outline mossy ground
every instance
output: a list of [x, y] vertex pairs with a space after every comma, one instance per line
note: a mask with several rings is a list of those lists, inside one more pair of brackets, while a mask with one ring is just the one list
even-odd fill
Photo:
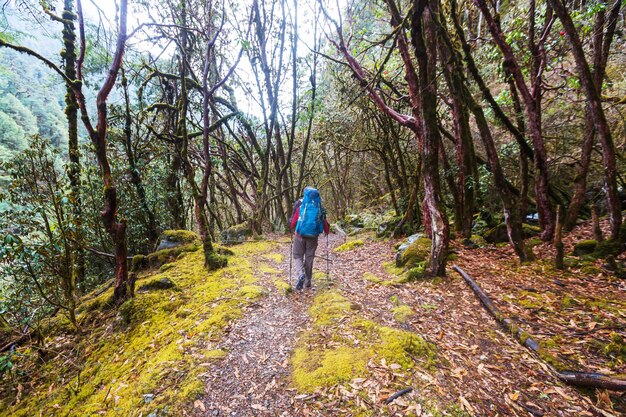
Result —
[[[204, 390], [205, 384], [202, 375], [209, 363], [224, 356], [228, 353], [215, 347], [228, 323], [242, 316], [244, 307], [265, 293], [263, 288], [255, 285], [258, 279], [254, 275], [257, 265], [253, 263], [276, 246], [270, 243], [260, 241], [235, 247], [228, 267], [209, 273], [203, 266], [204, 259], [201, 251], [192, 252], [172, 263], [173, 267], [138, 277], [138, 286], [167, 278], [176, 284], [174, 288], [139, 293], [117, 310], [104, 308], [111, 295], [111, 290], [85, 301], [80, 311], [79, 320], [83, 329], [83, 335], [57, 334], [46, 341], [51, 350], [70, 345], [64, 353], [39, 366], [37, 375], [28, 381], [14, 381], [22, 385], [21, 402], [15, 405], [15, 395], [4, 395], [0, 408], [0, 416], [28, 417], [37, 415], [58, 416], [78, 415], [131, 416], [147, 415], [157, 410], [168, 409], [168, 415], [181, 415]], [[38, 359], [31, 348], [26, 347], [20, 350], [19, 368], [26, 369]], [[144, 394], [154, 395], [152, 401], [145, 401]]]
[[309, 311], [314, 326], [301, 336], [292, 357], [293, 375], [293, 383], [300, 392], [313, 392], [319, 388], [325, 388], [349, 382], [355, 378], [366, 377], [369, 373], [368, 364], [372, 361], [382, 361], [406, 370], [414, 367], [417, 360], [422, 361], [422, 368], [428, 368], [436, 359], [435, 347], [414, 333], [380, 325], [372, 321], [360, 318], [357, 312], [361, 307], [352, 303], [335, 289], [318, 293]]
[[352, 250], [356, 248], [364, 245], [364, 241], [361, 239], [357, 239], [355, 240], [351, 240], [339, 246], [334, 249], [335, 252], [346, 252]]

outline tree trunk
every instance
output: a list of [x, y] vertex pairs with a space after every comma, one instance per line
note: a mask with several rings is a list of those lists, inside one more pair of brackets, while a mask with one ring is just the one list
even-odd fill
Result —
[[534, 151], [535, 185], [535, 195], [540, 226], [544, 229], [541, 235], [542, 240], [547, 241], [552, 239], [554, 232], [554, 217], [548, 195], [549, 187], [548, 175], [547, 156], [542, 134], [540, 98], [539, 89], [541, 80], [534, 80], [533, 85], [536, 89], [530, 91], [510, 45], [506, 41], [501, 29], [489, 10], [485, 0], [473, 0], [474, 4], [479, 8], [485, 18], [487, 26], [495, 42], [504, 56], [504, 67], [513, 76], [515, 84], [521, 95], [523, 101], [528, 124], [528, 132], [533, 141]]
[[585, 56], [582, 44], [571, 17], [560, 0], [548, 0], [562, 24], [570, 43], [581, 83], [587, 97], [588, 104], [602, 149], [605, 178], [605, 185], [607, 192], [607, 201], [611, 231], [611, 239], [617, 240], [620, 236], [620, 229], [622, 221], [621, 214], [621, 204], [618, 194], [616, 176], [616, 164], [615, 149], [610, 128], [605, 117], [598, 89]]
[[455, 71], [449, 49], [443, 46], [443, 41], [439, 48], [444, 62], [443, 69], [450, 96], [454, 126], [456, 149], [456, 159], [459, 170], [457, 181], [457, 188], [459, 195], [461, 218], [456, 220], [461, 224], [455, 224], [456, 230], [460, 232], [463, 237], [467, 239], [471, 237], [471, 232], [476, 203], [475, 189], [477, 184], [473, 184], [473, 174], [476, 163], [467, 107], [461, 93], [463, 81], [459, 72]]
[[555, 267], [560, 270], [564, 270], [564, 246], [562, 240], [562, 219], [563, 215], [562, 211], [562, 207], [558, 204], [556, 215], [556, 226], [554, 242], [554, 246], [556, 250], [555, 261]]
[[[67, 171], [70, 182], [70, 200], [72, 204], [72, 220], [74, 228], [73, 235], [74, 241], [73, 254], [72, 281], [71, 285], [72, 297], [76, 289], [82, 286], [85, 276], [85, 255], [83, 247], [84, 241], [82, 215], [82, 209], [80, 173], [81, 169], [80, 162], [80, 154], [78, 140], [78, 103], [72, 86], [66, 83], [66, 90], [65, 101], [66, 105], [65, 112], [68, 124], [68, 150], [69, 162]], [[63, 39], [64, 47], [61, 55], [64, 62], [64, 72], [68, 79], [76, 80], [76, 42], [75, 23], [76, 19], [73, 0], [65, 0], [63, 14]]]
[[429, 213], [432, 235], [432, 245], [428, 275], [437, 276], [445, 276], [445, 270], [449, 238], [449, 228], [446, 214], [442, 202], [439, 172], [439, 146], [441, 142], [436, 110], [437, 96], [436, 70], [437, 48], [436, 24], [434, 19], [438, 19], [439, 11], [437, 1], [414, 0], [411, 13], [411, 39], [415, 52], [419, 69], [418, 84], [422, 94], [421, 99], [420, 113], [416, 117], [421, 116], [422, 122], [421, 126], [423, 143], [422, 150], [422, 172], [424, 183], [424, 197]]
[[[128, 278], [126, 232], [126, 223], [118, 219], [117, 212], [118, 204], [116, 186], [111, 171], [107, 155], [107, 99], [109, 94], [114, 86], [122, 61], [125, 48], [127, 21], [127, 0], [121, 0], [119, 12], [119, 26], [116, 44], [116, 49], [106, 79], [98, 92], [96, 101], [97, 115], [97, 124], [95, 128], [91, 125], [85, 98], [82, 91], [82, 83], [74, 83], [74, 90], [81, 112], [81, 118], [88, 132], [95, 149], [96, 156], [101, 170], [104, 186], [104, 209], [101, 213], [105, 229], [109, 234], [113, 243], [116, 262], [116, 273], [113, 298], [116, 303], [122, 303], [127, 297], [128, 293], [127, 286]], [[81, 0], [77, 1], [78, 8], [81, 50], [77, 64], [77, 79], [82, 81], [82, 65], [86, 48], [84, 25]]]

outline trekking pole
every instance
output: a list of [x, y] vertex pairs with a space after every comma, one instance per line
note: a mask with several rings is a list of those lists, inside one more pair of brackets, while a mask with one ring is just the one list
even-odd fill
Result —
[[291, 287], [292, 283], [292, 269], [293, 249], [293, 233], [290, 232], [290, 253], [289, 272], [289, 284]]
[[329, 266], [329, 243], [328, 234], [326, 234], [326, 253], [327, 269], [326, 274], [327, 272], [327, 285], [330, 286]]

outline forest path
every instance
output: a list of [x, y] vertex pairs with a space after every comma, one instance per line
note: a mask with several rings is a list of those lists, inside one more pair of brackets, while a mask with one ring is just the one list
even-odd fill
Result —
[[[282, 260], [271, 254], [255, 258], [255, 273], [268, 294], [253, 303], [243, 318], [235, 322], [218, 346], [230, 353], [210, 368], [202, 409], [193, 409], [196, 416], [317, 416], [354, 415], [349, 402], [356, 395], [369, 399], [367, 412], [377, 416], [402, 415], [407, 407], [424, 406], [423, 416], [433, 415], [426, 410], [438, 409], [449, 415], [520, 416], [604, 416], [588, 396], [559, 382], [541, 360], [517, 343], [486, 313], [473, 293], [459, 277], [450, 270], [444, 279], [389, 285], [394, 276], [383, 264], [393, 260], [395, 241], [379, 241], [364, 237], [365, 245], [346, 252], [336, 253], [331, 250], [345, 241], [342, 236], [330, 235], [330, 276], [333, 286], [352, 302], [360, 305], [359, 314], [382, 325], [414, 332], [436, 345], [439, 360], [434, 369], [417, 368], [400, 377], [392, 371], [382, 378], [369, 375], [374, 382], [369, 388], [348, 386], [352, 397], [342, 397], [346, 391], [328, 389], [309, 396], [300, 395], [292, 388], [290, 356], [301, 332], [310, 328], [309, 308], [316, 293], [327, 284], [324, 279], [314, 280], [314, 289], [286, 295], [274, 282], [279, 279], [287, 283], [289, 275], [289, 243], [284, 243], [273, 251], [282, 254]], [[458, 264], [477, 276], [491, 293], [506, 291], [514, 282], [476, 270], [497, 258], [508, 259], [508, 254], [486, 250], [476, 251], [455, 248], [459, 255]], [[388, 392], [399, 384], [412, 386], [415, 390], [389, 406], [382, 405], [380, 390]], [[315, 265], [317, 271], [326, 273], [326, 243], [321, 236]], [[394, 307], [409, 306], [413, 313], [407, 320], [400, 320], [394, 316]], [[379, 283], [365, 278], [365, 272], [380, 278]], [[284, 242], [285, 236], [274, 237]], [[379, 387], [374, 394], [371, 387]]]
[[[296, 291], [286, 295], [284, 289], [276, 285], [276, 280], [289, 283], [290, 245], [287, 241], [274, 251], [280, 254], [282, 258], [279, 263], [275, 253], [255, 260], [255, 274], [259, 280], [258, 285], [266, 288], [267, 294], [257, 300], [246, 313], [245, 317], [235, 322], [217, 347], [230, 353], [222, 360], [217, 362], [208, 372], [209, 378], [202, 402], [207, 410], [194, 409], [197, 415], [210, 416], [301, 416], [294, 398], [297, 394], [290, 386], [290, 368], [289, 359], [300, 332], [308, 327], [309, 321], [308, 309], [315, 295], [317, 282], [312, 290]], [[324, 256], [323, 237], [320, 237], [320, 246], [317, 252], [318, 256]], [[285, 241], [285, 236], [273, 236], [276, 240]], [[317, 266], [321, 270], [323, 260], [316, 260]], [[330, 241], [338, 240], [334, 235], [330, 235]], [[293, 285], [295, 286], [295, 272], [293, 272]], [[277, 269], [268, 268], [268, 264]]]

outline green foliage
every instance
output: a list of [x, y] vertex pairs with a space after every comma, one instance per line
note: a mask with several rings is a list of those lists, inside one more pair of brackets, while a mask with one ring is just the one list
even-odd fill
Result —
[[[59, 150], [51, 147], [50, 143], [38, 136], [34, 136], [29, 148], [1, 167], [13, 177], [7, 193], [0, 195], [0, 201], [5, 201], [7, 208], [0, 217], [0, 236], [4, 242], [0, 251], [0, 262], [5, 282], [0, 284], [0, 299], [6, 300], [5, 307], [11, 311], [18, 322], [11, 323], [16, 326], [36, 326], [36, 321], [58, 305], [63, 306], [71, 321], [76, 327], [75, 312], [75, 298], [76, 285], [72, 274], [73, 256], [72, 251], [75, 229], [71, 214], [70, 198], [67, 194], [67, 179], [58, 169]], [[24, 307], [22, 303], [14, 299], [22, 293], [28, 304], [32, 303], [33, 310]]]

